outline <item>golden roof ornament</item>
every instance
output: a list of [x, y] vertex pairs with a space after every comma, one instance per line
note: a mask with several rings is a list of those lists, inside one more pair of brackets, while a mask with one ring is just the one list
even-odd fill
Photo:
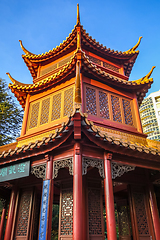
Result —
[[81, 96], [81, 90], [80, 75], [80, 61], [77, 61], [76, 68], [76, 74], [75, 89], [75, 103], [77, 104], [81, 104], [82, 103]]
[[20, 45], [22, 49], [26, 55], [34, 55], [34, 54], [30, 52], [23, 46], [22, 41], [23, 40], [19, 40], [20, 44]]
[[143, 36], [139, 37], [139, 39], [136, 45], [130, 49], [124, 52], [124, 53], [129, 54], [134, 53], [136, 49], [137, 49], [140, 44], [142, 37]]
[[79, 8], [79, 4], [77, 4], [77, 25], [80, 24], [80, 17]]

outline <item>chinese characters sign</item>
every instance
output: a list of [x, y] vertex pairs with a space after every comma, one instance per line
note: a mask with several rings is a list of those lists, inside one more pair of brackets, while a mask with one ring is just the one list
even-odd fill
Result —
[[1, 168], [0, 169], [0, 182], [11, 180], [24, 177], [29, 176], [30, 165], [30, 161], [26, 161], [26, 162], [21, 163]]
[[41, 240], [45, 240], [46, 239], [47, 221], [48, 217], [47, 219], [48, 211], [48, 202], [49, 192], [50, 180], [46, 180], [44, 181], [43, 182], [43, 190], [42, 195], [41, 210], [40, 223], [39, 234], [39, 238], [37, 239]]

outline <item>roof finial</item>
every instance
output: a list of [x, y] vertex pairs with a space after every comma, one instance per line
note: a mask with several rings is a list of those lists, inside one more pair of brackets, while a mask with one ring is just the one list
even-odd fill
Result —
[[79, 4], [77, 4], [77, 24], [80, 24], [80, 19], [79, 8]]
[[144, 77], [148, 79], [149, 79], [155, 67], [156, 66], [152, 66], [152, 68], [149, 73]]
[[14, 85], [16, 82], [16, 80], [9, 74], [11, 73], [6, 72], [8, 73], [6, 73]]
[[81, 104], [82, 100], [81, 102], [81, 91], [80, 76], [80, 61], [77, 61], [76, 70], [76, 74], [75, 89], [75, 103]]
[[139, 37], [139, 39], [136, 45], [127, 51], [123, 52], [126, 53], [134, 53], [136, 49], [137, 49], [140, 44], [141, 40], [143, 37], [141, 37], [143, 36]]
[[21, 47], [24, 52], [24, 53], [28, 55], [29, 54], [30, 55], [34, 55], [34, 54], [28, 51], [23, 45], [21, 40], [19, 40], [20, 44]]

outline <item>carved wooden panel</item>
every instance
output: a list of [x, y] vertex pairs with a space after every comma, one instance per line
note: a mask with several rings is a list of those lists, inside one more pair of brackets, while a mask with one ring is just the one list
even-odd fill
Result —
[[58, 119], [61, 117], [61, 93], [58, 94], [53, 96], [52, 107], [52, 112], [51, 121]]
[[64, 114], [62, 115], [66, 116], [70, 114], [72, 114], [73, 110], [73, 87], [64, 91]]
[[23, 194], [22, 192], [22, 196], [21, 194], [19, 205], [18, 203], [19, 209], [17, 223], [16, 237], [21, 236], [27, 236], [28, 231], [28, 227], [30, 211], [31, 198], [32, 196], [31, 192], [24, 192]]
[[110, 69], [116, 72], [119, 72], [119, 68], [113, 65], [103, 61], [99, 60], [99, 59], [92, 56], [88, 56], [90, 61], [91, 61], [96, 64], [101, 66], [101, 62], [103, 65], [103, 67]]
[[48, 98], [43, 100], [42, 101], [41, 116], [40, 121], [40, 125], [47, 123], [48, 123], [49, 118], [49, 114], [50, 102], [50, 98]]
[[99, 105], [100, 117], [107, 119], [108, 119], [110, 118], [109, 113], [108, 98], [108, 96], [105, 92], [99, 91]]
[[99, 64], [97, 65], [101, 65], [101, 60], [98, 59], [94, 57], [90, 56], [89, 55], [89, 60], [93, 62], [94, 63]]
[[88, 114], [97, 115], [96, 102], [96, 93], [95, 89], [94, 89], [87, 87], [86, 88], [86, 111]]
[[153, 227], [151, 216], [150, 208], [149, 203], [149, 196], [145, 190], [145, 187], [141, 186], [131, 186], [131, 197], [130, 204], [132, 223], [132, 231], [134, 236], [135, 234], [136, 238], [137, 239], [144, 240], [151, 240], [149, 239], [155, 240], [154, 236]]
[[113, 120], [118, 122], [122, 122], [121, 112], [119, 98], [115, 96], [111, 95], [112, 108], [113, 116]]
[[119, 73], [119, 68], [108, 63], [104, 62], [103, 63], [103, 67], [107, 68]]
[[140, 235], [149, 235], [149, 229], [147, 216], [145, 207], [144, 194], [139, 192], [134, 192], [133, 195], [135, 203], [135, 210], [137, 219], [138, 231]]
[[39, 110], [40, 102], [36, 102], [38, 103], [33, 104], [31, 109], [31, 113], [30, 120], [29, 129], [36, 127], [37, 127], [38, 121]]
[[101, 198], [100, 193], [101, 195], [100, 188], [94, 188], [89, 186], [88, 189], [88, 211], [89, 231], [89, 235], [102, 235], [102, 218], [101, 213], [102, 215], [101, 204]]
[[132, 114], [131, 110], [130, 101], [123, 99], [122, 99], [124, 114], [125, 120], [125, 124], [129, 125], [133, 125], [133, 121]]
[[[62, 189], [61, 196], [61, 205], [60, 222], [60, 235], [66, 235], [66, 236], [74, 234], [73, 233], [73, 190], [71, 189]], [[66, 239], [64, 238], [62, 237], [62, 239]]]

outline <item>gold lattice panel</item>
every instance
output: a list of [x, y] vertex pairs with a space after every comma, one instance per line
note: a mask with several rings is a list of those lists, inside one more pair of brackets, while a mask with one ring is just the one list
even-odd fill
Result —
[[19, 205], [17, 206], [19, 206], [19, 210], [17, 222], [17, 227], [16, 236], [27, 236], [28, 226], [29, 216], [29, 212], [31, 200], [31, 193], [26, 193], [24, 192], [21, 196]]
[[88, 114], [97, 115], [96, 102], [96, 93], [95, 89], [94, 89], [87, 87], [86, 88], [86, 111]]
[[133, 121], [132, 114], [131, 110], [130, 101], [123, 99], [122, 99], [124, 114], [125, 120], [125, 124], [129, 125], [133, 125]]
[[72, 114], [73, 110], [73, 88], [74, 87], [70, 88], [64, 91], [64, 112], [63, 116], [68, 116], [66, 115]]
[[51, 121], [53, 121], [60, 118], [61, 116], [61, 93], [57, 94], [53, 96], [52, 107], [52, 112]]
[[47, 123], [48, 123], [49, 118], [49, 114], [50, 102], [50, 98], [48, 98], [43, 100], [42, 101], [41, 114], [40, 121], [40, 125]]
[[72, 235], [73, 233], [73, 193], [72, 189], [62, 189], [61, 202], [61, 213], [60, 230], [60, 234], [63, 235]]
[[111, 95], [112, 108], [113, 116], [113, 120], [118, 122], [122, 122], [121, 112], [119, 98], [113, 95]]
[[38, 102], [32, 105], [30, 120], [29, 129], [36, 127], [37, 127], [38, 121], [39, 110], [40, 102]]

